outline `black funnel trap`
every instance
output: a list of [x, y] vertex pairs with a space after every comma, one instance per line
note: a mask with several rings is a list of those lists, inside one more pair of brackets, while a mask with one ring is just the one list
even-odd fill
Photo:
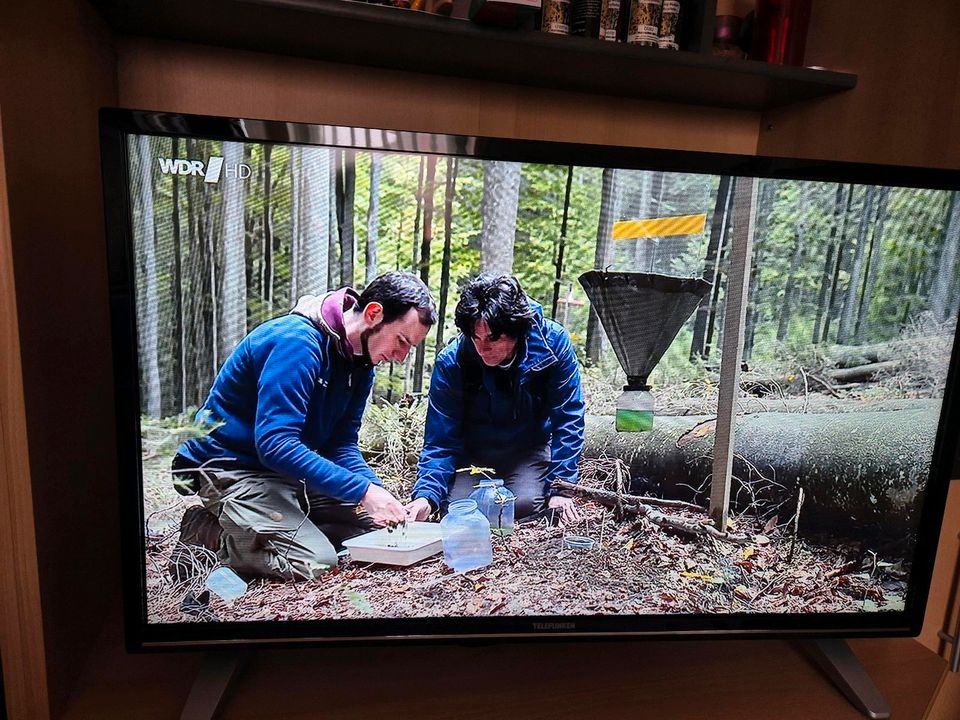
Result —
[[647, 273], [625, 272], [609, 272], [594, 270], [582, 274], [579, 279], [628, 378], [617, 412], [617, 429], [629, 431], [648, 430], [652, 426], [653, 400], [648, 391], [647, 378], [712, 285], [701, 278], [684, 278]]

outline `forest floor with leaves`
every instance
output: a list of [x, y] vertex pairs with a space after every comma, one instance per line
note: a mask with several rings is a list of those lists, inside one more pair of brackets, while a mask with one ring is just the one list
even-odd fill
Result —
[[[583, 520], [575, 526], [558, 527], [544, 520], [519, 526], [505, 541], [494, 537], [492, 565], [457, 575], [437, 555], [404, 569], [341, 559], [339, 566], [311, 582], [251, 581], [245, 594], [230, 605], [204, 590], [205, 577], [218, 565], [214, 553], [200, 549], [195, 553], [196, 574], [186, 582], [174, 583], [167, 568], [184, 510], [198, 499], [181, 497], [173, 490], [168, 463], [177, 444], [197, 430], [185, 416], [161, 421], [143, 420], [144, 495], [147, 542], [148, 620], [155, 622], [404, 617], [624, 614], [865, 612], [902, 610], [910, 569], [904, 546], [884, 548], [865, 540], [811, 535], [796, 531], [793, 508], [768, 508], [732, 517], [731, 533], [750, 538], [742, 544], [665, 528], [642, 516], [619, 517], [608, 507], [578, 498]], [[745, 374], [738, 412], [856, 412], [869, 409], [892, 409], [899, 402], [941, 398], [946, 352], [940, 329], [928, 339], [918, 330], [895, 372], [838, 391], [819, 380], [825, 364], [818, 358], [783, 357], [776, 365]], [[423, 433], [423, 404], [369, 405], [360, 437], [377, 437], [380, 449], [370, 462], [387, 488], [403, 501], [409, 496]], [[706, 374], [696, 378], [669, 378], [657, 391], [658, 412], [669, 415], [716, 413], [716, 383]], [[612, 413], [621, 384], [620, 369], [613, 366], [584, 373], [584, 392], [593, 413]], [[623, 492], [623, 478], [610, 458], [582, 460], [580, 486]], [[692, 527], [706, 522], [705, 511], [657, 508], [671, 519]], [[563, 540], [567, 534], [587, 535], [596, 541], [593, 551], [566, 550]], [[763, 382], [751, 395], [751, 383], [770, 377], [785, 378], [782, 383]]]
[[[506, 539], [494, 538], [492, 565], [458, 575], [445, 565], [440, 554], [404, 569], [342, 559], [339, 566], [311, 582], [252, 581], [244, 595], [230, 604], [204, 590], [205, 577], [217, 564], [213, 553], [201, 550], [195, 555], [197, 574], [186, 582], [174, 583], [167, 570], [170, 554], [177, 542], [180, 516], [194, 498], [183, 498], [172, 491], [168, 454], [147, 450], [145, 454], [145, 493], [148, 543], [147, 562], [148, 615], [149, 622], [180, 622], [198, 620], [286, 620], [342, 618], [612, 614], [857, 612], [902, 609], [909, 568], [902, 559], [881, 556], [862, 542], [794, 536], [791, 518], [773, 514], [765, 520], [744, 515], [733, 518], [731, 530], [751, 540], [741, 544], [665, 529], [642, 517], [617, 517], [612, 510], [589, 501], [577, 500], [584, 519], [575, 526], [559, 527], [542, 520], [520, 526]], [[615, 473], [610, 460], [584, 460], [582, 484], [615, 490]], [[564, 548], [563, 538], [567, 534], [587, 535], [596, 541], [593, 551], [576, 551]], [[705, 514], [685, 509], [660, 509], [666, 514], [694, 525], [705, 522]]]

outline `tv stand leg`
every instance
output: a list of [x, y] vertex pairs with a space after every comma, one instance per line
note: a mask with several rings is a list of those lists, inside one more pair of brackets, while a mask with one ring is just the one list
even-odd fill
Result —
[[233, 678], [246, 660], [246, 654], [223, 651], [205, 653], [181, 715], [181, 720], [212, 720]]
[[843, 693], [851, 703], [868, 717], [879, 720], [890, 718], [890, 708], [866, 672], [859, 660], [843, 639], [822, 639], [816, 640], [801, 641], [801, 645], [807, 652], [811, 659]]

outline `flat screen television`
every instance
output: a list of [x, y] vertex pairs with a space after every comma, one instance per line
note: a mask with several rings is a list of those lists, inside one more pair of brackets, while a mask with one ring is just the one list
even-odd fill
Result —
[[[107, 223], [128, 645], [135, 649], [399, 639], [677, 635], [841, 637], [917, 634], [921, 626], [960, 423], [956, 326], [960, 296], [960, 176], [932, 169], [551, 142], [108, 109], [101, 112], [102, 165]], [[360, 291], [387, 271], [411, 271], [431, 288], [439, 316], [421, 345], [378, 363], [355, 441], [365, 461], [394, 498], [407, 504], [416, 485], [438, 354], [453, 343], [471, 349], [480, 336], [461, 337], [454, 315], [465, 286], [482, 271], [517, 278], [536, 320], [562, 340], [578, 376], [583, 444], [572, 449], [575, 486], [563, 489], [580, 517], [566, 521], [547, 508], [488, 537], [489, 563], [455, 572], [439, 525], [424, 558], [388, 565], [346, 546], [322, 573], [269, 578], [236, 566], [237, 548], [225, 552], [223, 505], [208, 506], [171, 466], [184, 442], [205, 441], [233, 420], [215, 416], [210, 393], [246, 336], [290, 314], [300, 299], [350, 285]], [[276, 473], [259, 450], [240, 462], [226, 451], [206, 469]], [[246, 378], [259, 418], [275, 399], [259, 376]], [[377, 540], [387, 556], [411, 542], [413, 523]], [[500, 472], [458, 455], [455, 470], [473, 469], [475, 486]], [[303, 531], [315, 509], [301, 492], [291, 536]], [[248, 552], [285, 552], [248, 527]], [[552, 408], [545, 423], [550, 462], [559, 454]], [[521, 363], [534, 346], [520, 338], [512, 362]], [[509, 357], [499, 370], [514, 389]], [[473, 426], [461, 419], [456, 429], [469, 438]], [[516, 504], [498, 493], [499, 512]], [[548, 403], [549, 388], [532, 401]]]

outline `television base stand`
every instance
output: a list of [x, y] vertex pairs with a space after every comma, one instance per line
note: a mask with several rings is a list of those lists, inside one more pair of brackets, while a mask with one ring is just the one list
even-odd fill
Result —
[[888, 705], [856, 656], [845, 641], [841, 639], [821, 639], [815, 640], [799, 641], [802, 647], [811, 659], [843, 693], [850, 702], [854, 706], [868, 717], [877, 720], [890, 719], [891, 712]]
[[246, 661], [246, 653], [224, 651], [205, 653], [200, 667], [180, 716], [181, 720], [212, 720], [231, 682]]

